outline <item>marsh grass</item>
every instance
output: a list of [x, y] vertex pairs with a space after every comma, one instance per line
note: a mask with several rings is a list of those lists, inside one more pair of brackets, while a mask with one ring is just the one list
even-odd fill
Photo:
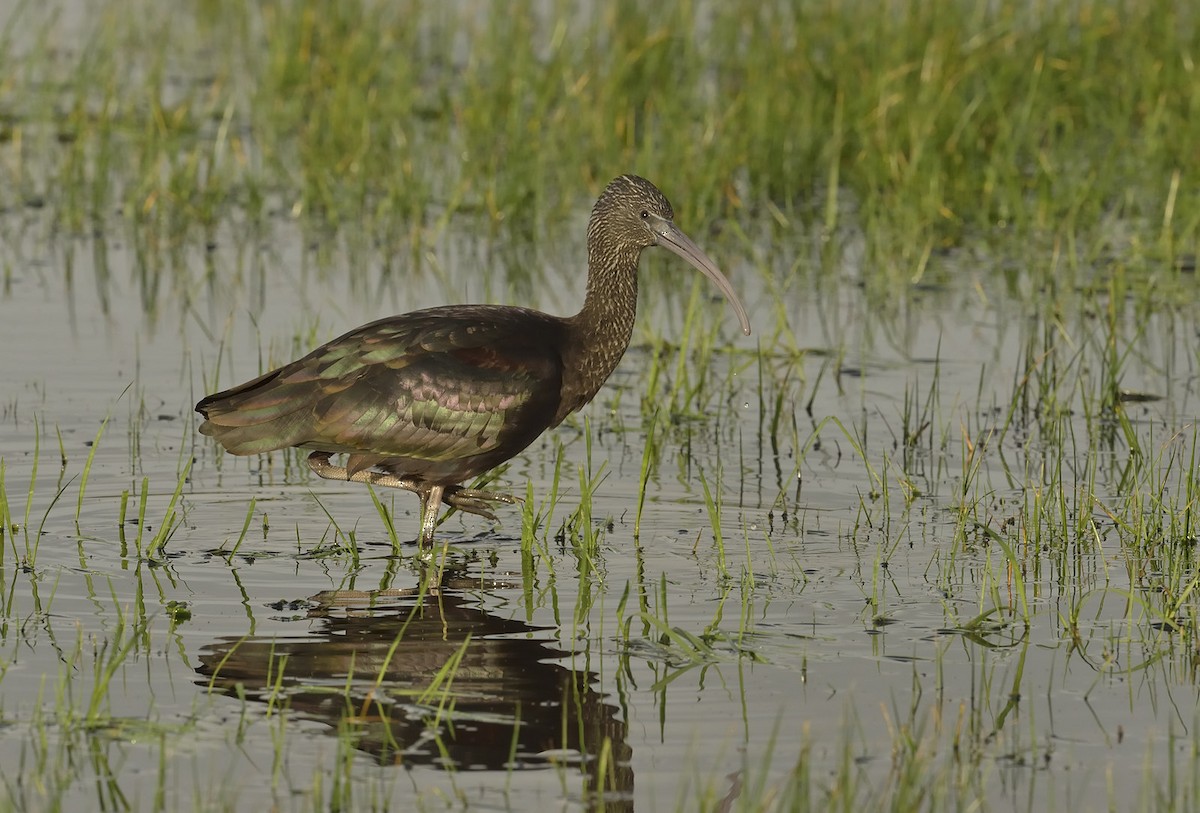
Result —
[[19, 527], [12, 515], [6, 485], [6, 473], [7, 469], [4, 460], [0, 457], [0, 565], [4, 562], [7, 555], [8, 545], [11, 540], [13, 557], [17, 555], [15, 538]]
[[[809, 223], [833, 236], [860, 228], [879, 274], [903, 283], [936, 276], [933, 255], [978, 233], [1022, 235], [1063, 248], [1066, 285], [1098, 251], [1120, 252], [1137, 261], [1194, 251], [1200, 199], [1185, 175], [1197, 131], [1192, 62], [1200, 34], [1194, 19], [1170, 3], [998, 5], [891, 3], [879, 14], [860, 4], [673, 3], [653, 11], [630, 4], [573, 11], [569, 4], [521, 4], [505, 15], [456, 6], [437, 13], [413, 1], [392, 4], [353, 2], [320, 13], [310, 4], [197, 2], [172, 12], [147, 3], [135, 14], [117, 2], [93, 10], [95, 36], [85, 50], [58, 51], [50, 23], [21, 55], [0, 49], [8, 81], [0, 94], [8, 129], [7, 207], [38, 193], [67, 229], [108, 222], [115, 208], [143, 251], [145, 302], [161, 300], [160, 285], [185, 286], [172, 255], [189, 241], [213, 239], [284, 211], [327, 233], [358, 223], [388, 250], [412, 243], [410, 222], [474, 212], [514, 234], [570, 214], [618, 168], [673, 167], [670, 192], [687, 206], [689, 224], [744, 217], [766, 206], [773, 221]], [[1125, 239], [1110, 228], [1113, 216], [1144, 225], [1148, 239]], [[27, 6], [10, 15], [10, 31], [37, 17]]]

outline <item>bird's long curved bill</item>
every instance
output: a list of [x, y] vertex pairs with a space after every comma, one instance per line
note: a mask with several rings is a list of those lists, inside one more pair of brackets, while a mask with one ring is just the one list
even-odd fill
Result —
[[751, 327], [746, 310], [730, 283], [717, 266], [690, 238], [671, 222], [665, 220], [656, 231], [660, 239], [660, 244], [686, 260], [710, 279], [719, 289], [733, 307], [745, 335], [750, 335]]

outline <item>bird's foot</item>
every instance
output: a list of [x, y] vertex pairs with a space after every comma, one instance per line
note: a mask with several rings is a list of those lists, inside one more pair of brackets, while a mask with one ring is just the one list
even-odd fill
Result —
[[502, 502], [512, 504], [518, 504], [523, 502], [522, 498], [516, 496], [486, 491], [469, 489], [455, 486], [447, 487], [442, 499], [444, 503], [458, 510], [477, 515], [496, 522], [497, 518], [487, 505], [487, 502]]
[[371, 485], [404, 489], [421, 495], [429, 486], [414, 479], [398, 477], [389, 473], [366, 469], [350, 472], [347, 467], [333, 465], [330, 461], [332, 454], [325, 452], [312, 452], [307, 459], [311, 470], [322, 478], [363, 483]]
[[497, 516], [488, 508], [487, 502], [500, 502], [519, 505], [524, 500], [517, 496], [454, 486], [435, 485], [412, 478], [399, 477], [389, 473], [368, 469], [351, 470], [331, 463], [332, 453], [317, 451], [310, 454], [307, 460], [311, 470], [322, 478], [363, 483], [371, 485], [404, 489], [418, 494], [422, 500], [422, 532], [418, 541], [423, 549], [432, 546], [433, 532], [438, 520], [437, 508], [441, 502], [455, 509], [477, 515], [492, 521], [497, 521]]

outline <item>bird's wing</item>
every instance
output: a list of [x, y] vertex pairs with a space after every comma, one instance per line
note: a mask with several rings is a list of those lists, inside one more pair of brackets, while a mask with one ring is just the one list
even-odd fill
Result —
[[438, 308], [372, 323], [338, 338], [295, 362], [252, 381], [202, 400], [196, 407], [207, 419], [200, 431], [217, 437], [231, 453], [250, 454], [291, 446], [436, 461], [451, 460], [489, 452], [514, 433], [538, 433], [552, 422], [560, 397], [562, 368], [560, 346], [561, 322], [534, 312], [480, 307]]

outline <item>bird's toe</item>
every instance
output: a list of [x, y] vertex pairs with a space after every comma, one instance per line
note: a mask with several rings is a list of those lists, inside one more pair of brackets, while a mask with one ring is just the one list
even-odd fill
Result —
[[454, 509], [480, 516], [495, 522], [498, 519], [483, 500], [469, 497], [464, 497], [458, 494], [448, 494], [443, 497], [443, 502]]

